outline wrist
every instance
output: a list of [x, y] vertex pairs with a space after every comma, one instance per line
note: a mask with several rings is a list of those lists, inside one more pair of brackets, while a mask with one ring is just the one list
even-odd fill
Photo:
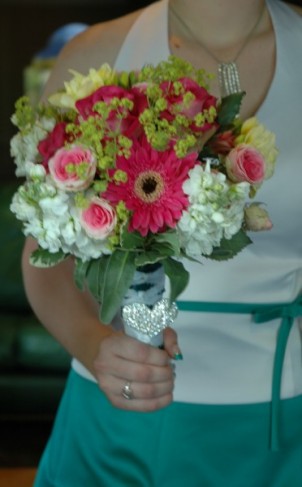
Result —
[[71, 348], [74, 350], [73, 357], [77, 359], [94, 377], [96, 377], [95, 362], [99, 354], [100, 349], [103, 342], [105, 340], [112, 335], [117, 333], [108, 325], [104, 325], [97, 320], [93, 320], [89, 322], [86, 321], [84, 329], [82, 331], [81, 336], [77, 337], [77, 344]]

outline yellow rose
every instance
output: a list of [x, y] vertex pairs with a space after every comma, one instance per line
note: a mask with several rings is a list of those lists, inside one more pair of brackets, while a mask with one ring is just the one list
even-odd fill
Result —
[[254, 147], [261, 153], [264, 158], [266, 163], [265, 174], [265, 179], [270, 178], [274, 172], [275, 164], [278, 153], [275, 143], [276, 139], [274, 133], [266, 129], [263, 125], [259, 123], [256, 117], [251, 117], [245, 121], [242, 125], [240, 133], [235, 140], [235, 144], [238, 145], [243, 143]]
[[86, 97], [102, 86], [116, 83], [116, 74], [108, 64], [103, 64], [98, 70], [90, 69], [88, 75], [84, 75], [71, 69], [69, 73], [73, 74], [73, 78], [68, 82], [64, 82], [64, 91], [55, 93], [49, 97], [48, 101], [53, 105], [60, 108], [69, 109], [74, 109], [76, 101]]

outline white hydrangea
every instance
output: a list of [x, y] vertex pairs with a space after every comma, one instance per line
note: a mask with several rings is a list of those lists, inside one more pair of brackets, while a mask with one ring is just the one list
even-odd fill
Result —
[[230, 239], [241, 227], [244, 215], [244, 208], [250, 187], [248, 183], [230, 184], [225, 175], [219, 172], [211, 171], [210, 162], [203, 167], [199, 165], [194, 167], [189, 173], [189, 177], [183, 185], [183, 189], [189, 198], [189, 206], [178, 223], [177, 227], [179, 234], [181, 246], [189, 257], [200, 260], [203, 255], [209, 255], [213, 252], [213, 247], [219, 246], [222, 238]]
[[16, 165], [15, 175], [19, 177], [22, 177], [26, 175], [26, 171], [25, 167], [27, 162], [37, 162], [41, 159], [37, 148], [40, 141], [43, 140], [56, 124], [54, 119], [41, 118], [31, 129], [29, 133], [23, 134], [20, 132], [13, 136], [10, 142], [10, 153], [13, 158]]
[[104, 254], [110, 254], [111, 252], [107, 241], [101, 241], [89, 238], [81, 226], [78, 215], [79, 211], [75, 204], [74, 198], [73, 194], [63, 192], [55, 187], [47, 177], [44, 182], [38, 181], [30, 181], [19, 187], [13, 198], [10, 208], [17, 218], [23, 222], [23, 231], [26, 236], [29, 235], [36, 239], [40, 247], [47, 250], [52, 253], [62, 251], [66, 254], [71, 254], [85, 261], [93, 258], [97, 258]]
[[32, 221], [36, 216], [36, 211], [35, 207], [31, 203], [26, 200], [22, 194], [22, 191], [18, 190], [14, 195], [10, 206], [10, 210], [15, 214], [18, 219], [24, 222], [28, 221]]
[[37, 164], [30, 162], [26, 162], [24, 166], [24, 170], [25, 174], [26, 177], [32, 180], [38, 180], [42, 181], [45, 180], [46, 175], [46, 171], [43, 165], [41, 164]]

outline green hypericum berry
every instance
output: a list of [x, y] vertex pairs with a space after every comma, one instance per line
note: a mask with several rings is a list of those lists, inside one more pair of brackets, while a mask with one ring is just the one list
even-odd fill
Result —
[[127, 182], [128, 177], [126, 172], [121, 170], [116, 170], [113, 176], [113, 180], [117, 182], [121, 182], [123, 183]]

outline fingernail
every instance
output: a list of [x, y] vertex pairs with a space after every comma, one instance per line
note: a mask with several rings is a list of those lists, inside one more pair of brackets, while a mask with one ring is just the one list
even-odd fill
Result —
[[180, 351], [179, 349], [178, 351], [174, 353], [173, 359], [177, 361], [182, 360], [183, 360], [183, 356], [181, 352]]

